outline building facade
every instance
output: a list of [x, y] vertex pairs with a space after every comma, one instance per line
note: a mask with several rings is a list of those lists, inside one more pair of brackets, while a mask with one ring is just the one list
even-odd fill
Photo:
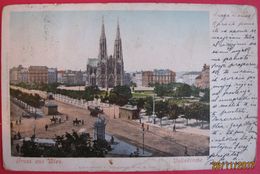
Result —
[[63, 80], [65, 72], [64, 70], [58, 70], [57, 73], [57, 82], [62, 84], [65, 82]]
[[38, 84], [47, 84], [48, 82], [48, 68], [45, 66], [30, 66], [28, 69], [28, 83], [33, 84], [33, 83]]
[[183, 74], [182, 79], [183, 79], [183, 83], [185, 83], [191, 86], [195, 85], [195, 81], [196, 77], [201, 73], [199, 72], [190, 72]]
[[139, 118], [139, 114], [136, 106], [128, 105], [124, 105], [126, 106], [119, 107], [119, 118], [124, 119], [130, 120], [134, 119], [138, 119]]
[[23, 67], [22, 65], [17, 66], [19, 67], [14, 67], [10, 69], [9, 73], [10, 81], [11, 84], [17, 84], [22, 82], [27, 83], [28, 81], [28, 69]]
[[210, 87], [209, 78], [209, 65], [204, 64], [203, 68], [200, 74], [198, 74], [200, 75], [196, 77], [195, 82], [195, 86], [198, 88], [203, 89], [208, 88]]
[[104, 19], [102, 19], [101, 36], [100, 35], [99, 46], [99, 51], [98, 58], [96, 59], [91, 58], [88, 60], [87, 69], [87, 85], [94, 86], [96, 85], [102, 88], [111, 88], [118, 85], [124, 85], [124, 65], [123, 58], [122, 43], [120, 34], [120, 30], [119, 23], [117, 25], [116, 37], [114, 43], [114, 51], [113, 55], [108, 56], [107, 51], [107, 46], [105, 30]]
[[50, 84], [57, 83], [57, 68], [48, 68], [48, 84]]
[[175, 82], [176, 73], [168, 69], [162, 69], [158, 70], [156, 69], [153, 71], [143, 71], [142, 74], [142, 86], [147, 87], [157, 83], [160, 84], [168, 84], [174, 82]]

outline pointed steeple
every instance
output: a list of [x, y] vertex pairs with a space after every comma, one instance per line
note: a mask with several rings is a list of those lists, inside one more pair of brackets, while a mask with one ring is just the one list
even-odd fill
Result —
[[115, 82], [114, 86], [121, 85], [125, 84], [124, 83], [124, 67], [123, 56], [122, 47], [122, 43], [120, 35], [120, 31], [119, 20], [117, 20], [117, 25], [116, 38], [114, 44], [114, 52], [113, 56], [115, 63], [114, 68], [114, 72]]
[[101, 88], [106, 88], [107, 86], [107, 48], [105, 32], [104, 18], [102, 15], [102, 20], [101, 33], [99, 45], [99, 52], [98, 59], [99, 61], [97, 69], [97, 82], [98, 86], [103, 87]]
[[105, 39], [106, 39], [105, 32], [104, 20], [104, 16], [102, 16], [102, 24], [101, 35], [100, 40]]
[[119, 40], [120, 38], [120, 29], [119, 22], [119, 18], [117, 18], [117, 27], [116, 40]]

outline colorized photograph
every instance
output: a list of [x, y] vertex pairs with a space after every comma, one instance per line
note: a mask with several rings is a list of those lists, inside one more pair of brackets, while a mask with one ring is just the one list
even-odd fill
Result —
[[156, 157], [209, 156], [210, 130], [210, 95], [209, 36], [209, 11], [151, 10], [62, 10], [56, 11], [14, 11], [10, 13], [9, 26], [9, 46], [8, 59], [9, 81], [11, 156], [16, 157], [94, 158], [119, 157], [131, 158]]

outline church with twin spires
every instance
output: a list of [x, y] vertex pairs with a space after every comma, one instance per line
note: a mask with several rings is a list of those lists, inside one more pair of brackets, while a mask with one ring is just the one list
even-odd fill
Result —
[[97, 86], [103, 88], [111, 88], [115, 86], [122, 85], [124, 85], [124, 64], [123, 60], [122, 43], [120, 34], [120, 30], [119, 21], [117, 23], [116, 37], [114, 43], [114, 51], [113, 55], [108, 56], [107, 51], [107, 46], [105, 30], [104, 18], [102, 18], [101, 34], [99, 42], [99, 51], [98, 58], [90, 58], [88, 59], [87, 68], [87, 82], [86, 82], [88, 86]]

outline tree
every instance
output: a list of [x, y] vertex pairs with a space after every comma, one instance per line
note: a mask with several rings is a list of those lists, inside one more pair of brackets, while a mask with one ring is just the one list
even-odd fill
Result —
[[127, 104], [129, 100], [132, 96], [131, 90], [129, 86], [123, 85], [125, 86], [116, 86], [110, 91], [109, 100], [110, 103], [114, 103], [121, 106]]
[[186, 108], [185, 109], [185, 115], [187, 119], [191, 119], [192, 118], [198, 120], [196, 121], [201, 120], [202, 122], [202, 128], [203, 126], [203, 121], [209, 121], [209, 105], [198, 102], [192, 104]]
[[157, 84], [159, 83], [155, 84], [154, 92], [160, 97], [168, 95], [170, 95], [170, 94], [172, 91], [171, 85], [169, 84]]
[[174, 120], [174, 126], [176, 121], [176, 120], [180, 114], [181, 113], [181, 109], [174, 101], [170, 100], [168, 102], [168, 110], [169, 118]]
[[181, 97], [190, 97], [191, 95], [191, 93], [192, 91], [190, 86], [186, 84], [184, 84], [178, 87], [177, 88], [175, 94], [176, 92], [176, 96]]
[[201, 92], [204, 92], [204, 96], [200, 99], [200, 101], [205, 102], [209, 102], [210, 98], [210, 93], [208, 88], [205, 89]]
[[151, 96], [147, 96], [149, 97], [146, 97], [144, 104], [144, 107], [146, 111], [146, 115], [148, 115], [148, 116], [153, 114], [153, 98]]
[[161, 101], [156, 102], [155, 105], [155, 109], [156, 115], [159, 119], [160, 117], [160, 127], [162, 124], [162, 118], [166, 115], [168, 114], [167, 102], [163, 101], [159, 100]]

